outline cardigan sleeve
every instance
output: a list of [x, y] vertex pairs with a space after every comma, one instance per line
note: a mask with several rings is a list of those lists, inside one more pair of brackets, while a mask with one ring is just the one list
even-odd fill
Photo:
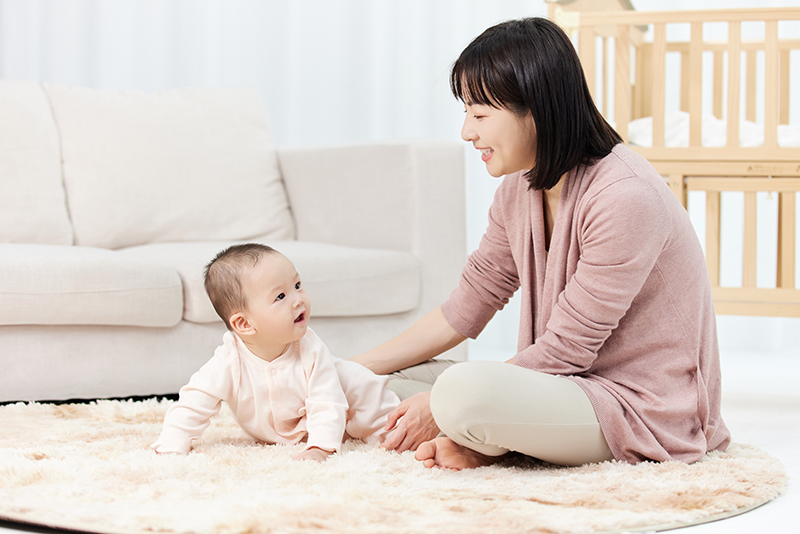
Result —
[[634, 175], [613, 182], [597, 193], [586, 197], [577, 220], [581, 254], [574, 273], [557, 299], [544, 333], [536, 339], [535, 343], [518, 353], [513, 360], [517, 365], [552, 374], [577, 374], [589, 369], [597, 357], [598, 352], [625, 315], [651, 274], [662, 251], [667, 244], [670, 221], [661, 197], [652, 186]]
[[[509, 202], [514, 194], [520, 178], [520, 173], [506, 177], [496, 192], [488, 216], [488, 227], [480, 242], [478, 249], [471, 254], [462, 272], [459, 284], [441, 308], [446, 320], [459, 333], [472, 339], [476, 338], [498, 311], [503, 309], [520, 285], [518, 270], [513, 255], [506, 226]], [[513, 225], [517, 221], [509, 221]]]

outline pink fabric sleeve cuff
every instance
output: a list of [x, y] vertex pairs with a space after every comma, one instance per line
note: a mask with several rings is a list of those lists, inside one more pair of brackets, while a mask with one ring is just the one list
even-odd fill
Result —
[[474, 340], [479, 335], [494, 316], [497, 310], [475, 298], [467, 295], [459, 286], [451, 294], [448, 300], [441, 305], [441, 310], [449, 325], [460, 334]]

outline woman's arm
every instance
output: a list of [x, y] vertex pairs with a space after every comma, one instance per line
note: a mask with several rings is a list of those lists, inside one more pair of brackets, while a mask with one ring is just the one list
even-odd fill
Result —
[[[520, 285], [516, 264], [512, 254], [506, 225], [507, 211], [515, 214], [514, 202], [522, 202], [521, 195], [528, 202], [528, 184], [521, 172], [505, 178], [497, 190], [489, 214], [489, 225], [477, 250], [470, 255], [458, 286], [444, 306], [435, 309], [399, 335], [375, 349], [356, 356], [352, 360], [365, 366], [377, 374], [386, 374], [424, 362], [459, 344], [469, 337], [476, 337], [498, 310], [502, 309]], [[514, 224], [521, 227], [514, 218]]]
[[[456, 294], [456, 303], [447, 319], [441, 307], [434, 310], [401, 334], [384, 344], [352, 359], [378, 374], [386, 374], [424, 362], [459, 344], [469, 337], [476, 337], [495, 313], [505, 305], [519, 286], [516, 264], [512, 255], [505, 226], [505, 206], [518, 197], [517, 191], [527, 192], [527, 183], [518, 172], [515, 176], [507, 177], [498, 189], [489, 214], [489, 226], [478, 249], [470, 256], [458, 288], [450, 297], [449, 304]], [[417, 449], [420, 444], [433, 438], [440, 433], [429, 408], [430, 393], [420, 393], [403, 401], [389, 416], [386, 430], [394, 430], [381, 447], [400, 452]]]
[[388, 374], [426, 361], [456, 346], [465, 340], [466, 336], [459, 334], [446, 320], [440, 308], [436, 308], [399, 335], [385, 343], [365, 353], [355, 356], [351, 360], [363, 365], [377, 374]]
[[[436, 308], [405, 331], [377, 348], [352, 358], [352, 360], [365, 366], [377, 374], [386, 374], [424, 362], [464, 341], [466, 337], [458, 333], [449, 325], [440, 308]], [[389, 415], [386, 430], [394, 430], [381, 446], [389, 450], [403, 451], [414, 450], [422, 443], [434, 438], [439, 432], [430, 410], [429, 401], [430, 393], [420, 393], [404, 401]]]

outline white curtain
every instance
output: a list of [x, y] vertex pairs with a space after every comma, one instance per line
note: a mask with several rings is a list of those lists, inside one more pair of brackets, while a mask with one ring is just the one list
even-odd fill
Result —
[[[503, 20], [528, 16], [546, 16], [547, 6], [543, 0], [0, 0], [0, 79], [28, 79], [99, 88], [155, 90], [181, 86], [254, 86], [260, 93], [269, 111], [274, 138], [278, 146], [334, 145], [406, 138], [428, 138], [458, 140], [464, 108], [449, 95], [448, 69], [463, 48], [484, 29]], [[800, 343], [798, 321], [743, 318], [721, 318], [721, 344], [739, 347], [763, 347], [766, 332], [771, 348]], [[474, 250], [486, 225], [486, 213], [499, 180], [490, 177], [467, 143], [468, 246]], [[518, 306], [513, 300], [471, 347], [474, 357], [505, 359], [514, 354], [517, 336]], [[661, 9], [797, 5], [795, 0], [633, 0], [638, 9]]]
[[547, 14], [543, 0], [487, 1], [449, 0], [0, 0], [0, 77], [23, 78], [93, 87], [153, 90], [178, 86], [245, 86], [258, 88], [268, 107], [275, 139], [279, 145], [335, 144], [408, 137], [458, 138], [461, 110], [447, 88], [449, 66], [464, 46], [490, 24], [509, 18]]

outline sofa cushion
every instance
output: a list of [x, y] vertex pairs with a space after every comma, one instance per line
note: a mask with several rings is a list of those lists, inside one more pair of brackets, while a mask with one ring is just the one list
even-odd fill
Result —
[[174, 89], [156, 92], [98, 90], [45, 84], [61, 136], [65, 187], [77, 244], [111, 249], [154, 242], [294, 238], [294, 230], [263, 103], [255, 90], [198, 88]]
[[0, 294], [3, 304], [0, 308], [0, 325], [114, 325], [166, 327], [175, 325], [182, 319], [183, 302], [180, 278], [171, 266], [120, 255], [110, 250], [87, 247], [23, 244], [0, 244]]
[[[288, 257], [295, 265], [311, 302], [311, 317], [337, 317], [392, 314], [410, 311], [418, 306], [421, 292], [421, 274], [418, 260], [411, 253], [377, 249], [365, 249], [310, 242], [284, 241], [268, 243]], [[167, 243], [146, 245], [118, 250], [118, 254], [133, 260], [163, 263], [176, 268], [183, 282], [184, 294], [184, 319], [198, 323], [208, 323], [220, 320], [206, 294], [203, 285], [203, 271], [208, 262], [219, 252], [234, 243], [226, 242], [207, 242], [203, 243]]]
[[26, 81], [0, 81], [0, 188], [0, 243], [34, 243], [68, 245], [73, 242], [72, 230], [68, 215], [62, 178], [59, 136], [50, 106], [40, 83]]

